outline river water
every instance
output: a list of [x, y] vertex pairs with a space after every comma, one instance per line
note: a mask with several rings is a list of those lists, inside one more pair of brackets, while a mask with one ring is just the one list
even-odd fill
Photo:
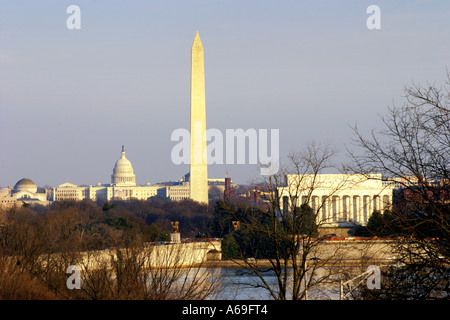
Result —
[[[273, 299], [268, 290], [262, 287], [262, 280], [257, 276], [242, 268], [221, 268], [218, 270], [220, 280], [218, 283], [220, 289], [217, 296], [212, 299], [219, 300], [271, 300]], [[335, 284], [322, 285], [308, 291], [308, 300], [338, 300], [340, 295], [339, 288], [339, 280], [333, 283]], [[275, 275], [270, 273], [265, 273], [264, 276], [265, 281], [273, 288], [277, 288], [277, 281]]]

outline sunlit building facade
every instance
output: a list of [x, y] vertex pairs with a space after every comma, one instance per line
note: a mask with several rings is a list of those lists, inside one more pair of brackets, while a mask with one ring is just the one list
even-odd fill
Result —
[[381, 174], [362, 175], [360, 174], [321, 174], [317, 175], [286, 175], [286, 185], [279, 188], [280, 196], [283, 211], [288, 212], [296, 200], [296, 205], [307, 204], [316, 212], [317, 222], [324, 225], [337, 226], [366, 225], [370, 217], [374, 211], [383, 211], [392, 208], [393, 192], [396, 187], [395, 182], [383, 179]]

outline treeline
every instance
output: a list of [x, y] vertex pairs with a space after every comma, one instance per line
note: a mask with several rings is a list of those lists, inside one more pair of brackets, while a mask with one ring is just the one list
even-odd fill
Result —
[[209, 207], [190, 200], [176, 201], [163, 201], [158, 198], [146, 201], [133, 200], [129, 201], [94, 202], [90, 201], [67, 201], [55, 202], [48, 206], [24, 206], [1, 213], [2, 219], [0, 223], [0, 244], [3, 251], [8, 250], [15, 252], [14, 242], [24, 243], [24, 239], [19, 239], [22, 233], [28, 237], [37, 237], [31, 242], [40, 244], [41, 252], [49, 253], [59, 251], [59, 244], [69, 241], [83, 250], [97, 250], [126, 245], [132, 239], [138, 238], [143, 242], [169, 241], [172, 230], [172, 222], [178, 221], [179, 231], [183, 237], [191, 239], [213, 237], [221, 238], [235, 231], [232, 225], [233, 220], [244, 220], [250, 217], [258, 217], [264, 222], [264, 212], [247, 204], [236, 205], [222, 200], [211, 201]]
[[214, 214], [214, 202], [209, 206], [204, 205], [188, 199], [180, 201], [163, 201], [159, 199], [152, 199], [148, 201], [125, 201], [117, 202], [117, 208], [114, 210], [121, 210], [144, 220], [147, 225], [155, 224], [160, 229], [170, 232], [172, 229], [171, 222], [179, 221], [179, 230], [183, 238], [201, 238], [210, 236], [209, 230], [210, 224]]

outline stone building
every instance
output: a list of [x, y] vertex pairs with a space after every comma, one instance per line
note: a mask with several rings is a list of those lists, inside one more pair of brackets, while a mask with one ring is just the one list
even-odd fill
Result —
[[12, 208], [16, 206], [21, 206], [25, 203], [29, 205], [39, 204], [42, 205], [48, 205], [47, 194], [44, 190], [43, 192], [38, 191], [37, 185], [31, 180], [27, 178], [22, 178], [13, 187], [1, 188], [0, 191], [0, 209], [6, 210]]
[[293, 201], [297, 201], [297, 206], [306, 203], [317, 213], [318, 222], [324, 225], [335, 226], [350, 226], [354, 224], [366, 225], [373, 211], [382, 211], [392, 208], [393, 192], [396, 184], [392, 181], [384, 180], [381, 174], [362, 175], [358, 174], [321, 174], [317, 175], [286, 175], [286, 185], [278, 189], [282, 200], [282, 207], [284, 211], [288, 211]]

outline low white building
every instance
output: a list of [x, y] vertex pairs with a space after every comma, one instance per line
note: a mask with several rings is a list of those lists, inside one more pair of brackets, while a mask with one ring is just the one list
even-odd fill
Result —
[[159, 186], [158, 193], [159, 196], [168, 198], [173, 201], [179, 201], [183, 200], [190, 199], [190, 193], [189, 182], [184, 182], [181, 184], [177, 185]]
[[286, 183], [284, 187], [279, 188], [280, 199], [282, 199], [282, 205], [283, 211], [288, 210], [295, 200], [300, 205], [306, 203], [317, 213], [317, 222], [324, 225], [335, 226], [348, 226], [353, 224], [366, 225], [373, 211], [383, 211], [391, 208], [395, 184], [382, 179], [382, 174], [363, 175], [357, 174], [321, 174], [317, 175], [286, 175]]

